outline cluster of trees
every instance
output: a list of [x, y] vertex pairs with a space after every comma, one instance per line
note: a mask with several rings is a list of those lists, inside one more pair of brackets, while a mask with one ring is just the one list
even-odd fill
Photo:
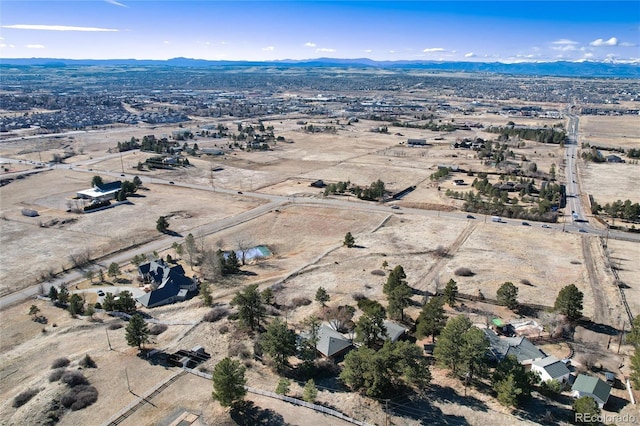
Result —
[[591, 209], [593, 214], [598, 214], [602, 211], [604, 212], [613, 218], [619, 218], [629, 222], [640, 223], [640, 202], [633, 203], [628, 199], [624, 201], [618, 199], [612, 203], [607, 203], [603, 206], [594, 201], [592, 203], [592, 207]]
[[630, 148], [627, 152], [627, 156], [630, 158], [640, 158], [640, 148]]
[[377, 200], [383, 197], [386, 191], [384, 182], [379, 179], [377, 181], [373, 182], [367, 187], [361, 187], [348, 181], [344, 182], [340, 181], [340, 182], [330, 184], [325, 188], [324, 195], [326, 196], [332, 194], [344, 194], [346, 191], [361, 199], [368, 200]]
[[335, 126], [325, 126], [309, 124], [307, 125], [302, 127], [303, 131], [307, 132], [308, 133], [330, 133], [334, 134], [338, 132]]
[[123, 152], [140, 148], [141, 147], [139, 139], [132, 136], [130, 140], [128, 141], [122, 142], [118, 142], [117, 145], [117, 149], [119, 152]]
[[597, 163], [602, 163], [606, 162], [606, 158], [602, 155], [600, 151], [594, 147], [587, 151], [585, 150], [584, 149], [581, 153], [581, 158], [586, 161], [591, 161]]
[[458, 129], [458, 126], [455, 125], [453, 119], [449, 122], [442, 123], [442, 120], [438, 120], [438, 124], [432, 120], [430, 120], [425, 124], [418, 124], [414, 122], [404, 122], [394, 121], [390, 124], [395, 127], [400, 127], [421, 129], [442, 132], [452, 132]]
[[102, 308], [106, 311], [116, 311], [128, 313], [132, 313], [136, 311], [136, 302], [134, 298], [132, 293], [126, 290], [120, 292], [117, 296], [110, 292], [106, 293], [102, 304]]
[[170, 141], [166, 138], [157, 139], [154, 135], [149, 135], [143, 137], [140, 147], [141, 151], [147, 151], [154, 152], [158, 154], [170, 153], [172, 148], [179, 147], [178, 143], [174, 141]]
[[438, 167], [438, 171], [431, 174], [430, 176], [430, 180], [435, 181], [435, 180], [439, 180], [448, 176], [450, 171], [450, 167]]
[[640, 388], [640, 314], [634, 318], [631, 329], [626, 336], [626, 343], [632, 345], [634, 349], [634, 353], [631, 359], [631, 372], [630, 379], [636, 389]]
[[161, 156], [154, 156], [146, 159], [145, 164], [151, 169], [157, 168], [158, 169], [170, 169], [174, 166], [185, 166], [185, 167], [190, 165], [189, 159], [185, 157], [177, 157], [174, 163], [170, 164], [170, 163], [165, 162], [165, 157]]
[[500, 134], [505, 139], [516, 137], [520, 139], [524, 139], [544, 143], [563, 144], [566, 140], [566, 135], [564, 130], [558, 130], [555, 128], [550, 128], [546, 127], [542, 128], [531, 128], [515, 127], [514, 124], [506, 127], [498, 126], [491, 126], [486, 129], [488, 132]]

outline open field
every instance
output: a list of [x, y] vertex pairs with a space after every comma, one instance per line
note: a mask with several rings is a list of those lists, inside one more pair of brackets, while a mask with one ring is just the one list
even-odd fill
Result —
[[580, 117], [580, 128], [579, 143], [588, 143], [591, 145], [617, 148], [621, 147], [626, 149], [640, 147], [640, 135], [638, 131], [640, 127], [640, 116], [636, 115], [622, 116], [598, 116], [589, 115]]
[[[107, 259], [110, 254], [165, 237], [155, 229], [158, 216], [167, 216], [177, 243], [193, 231], [199, 247], [228, 250], [266, 244], [273, 256], [241, 266], [244, 273], [212, 284], [215, 303], [232, 311], [229, 303], [235, 292], [250, 284], [273, 288], [279, 309], [270, 310], [298, 330], [304, 317], [324, 314], [314, 297], [317, 289], [324, 286], [331, 298], [329, 306], [355, 305], [354, 294], [388, 303], [381, 290], [389, 270], [401, 264], [415, 293], [405, 313], [413, 322], [418, 316], [424, 293], [441, 292], [449, 278], [456, 280], [461, 293], [495, 299], [498, 287], [507, 280], [519, 287], [518, 301], [552, 308], [559, 289], [573, 283], [584, 293], [584, 315], [603, 327], [620, 328], [627, 318], [599, 236], [531, 226], [496, 223], [479, 214], [475, 220], [446, 214], [459, 208], [462, 203], [444, 196], [445, 190], [468, 191], [478, 172], [496, 170], [477, 158], [475, 151], [451, 149], [450, 144], [464, 138], [495, 138], [481, 128], [451, 132], [389, 127], [389, 134], [370, 131], [386, 122], [361, 120], [350, 125], [312, 116], [303, 118], [308, 124], [337, 126], [336, 133], [304, 133], [297, 122], [300, 117], [263, 121], [286, 139], [267, 151], [231, 150], [220, 156], [188, 157], [192, 167], [138, 172], [134, 166], [153, 154], [138, 152], [108, 153], [119, 142], [146, 135], [167, 136], [179, 126], [126, 127], [47, 138], [2, 142], [2, 156], [38, 162], [73, 147], [76, 154], [65, 161], [73, 170], [57, 168], [16, 180], [0, 188], [0, 295], [23, 288], [72, 266], [69, 255]], [[64, 386], [47, 381], [52, 361], [66, 355], [74, 368], [86, 353], [95, 360], [99, 368], [82, 370], [99, 392], [98, 402], [87, 409], [64, 414], [61, 425], [102, 423], [139, 398], [127, 391], [127, 377], [134, 393], [141, 396], [180, 370], [152, 364], [127, 345], [123, 328], [108, 330], [108, 325], [122, 322], [99, 312], [99, 322], [73, 318], [44, 300], [31, 300], [0, 312], [0, 423], [11, 425], [34, 424], [46, 417], [50, 402]], [[207, 310], [196, 297], [182, 303], [144, 310], [169, 327], [148, 346], [170, 352], [202, 345], [213, 357], [203, 367], [209, 371], [224, 356], [238, 356], [247, 367], [248, 385], [274, 391], [279, 376], [252, 356], [255, 337], [238, 328], [238, 322], [225, 318], [213, 324], [200, 321]], [[464, 398], [461, 383], [434, 366], [432, 386], [411, 417], [400, 402], [391, 414], [392, 424], [419, 425], [426, 418], [478, 425], [535, 424], [521, 413], [511, 414], [484, 389], [470, 388]], [[122, 424], [168, 424], [184, 411], [198, 413], [200, 424], [234, 424], [238, 421], [211, 399], [211, 382], [189, 374], [182, 376]], [[139, 174], [145, 186], [124, 205], [82, 216], [68, 212], [76, 192], [89, 187], [93, 174], [107, 181], [118, 179], [123, 170], [128, 179]], [[579, 164], [581, 186], [601, 204], [637, 194], [637, 164]], [[322, 379], [319, 402], [375, 424], [385, 424], [384, 403], [345, 391], [335, 379]], [[633, 315], [640, 315], [640, 244], [609, 240], [608, 257], [617, 270]], [[322, 196], [323, 190], [309, 185], [320, 178], [327, 183], [348, 181], [365, 187], [380, 178], [393, 193], [414, 185], [417, 189], [394, 203], [401, 207], [392, 211], [388, 204], [361, 201], [349, 196]], [[638, 147], [637, 117], [580, 117], [580, 130], [588, 138], [611, 137], [611, 144]], [[337, 420], [264, 397], [248, 395], [255, 405], [254, 415], [271, 419], [276, 424], [345, 424]], [[509, 141], [515, 164], [526, 158], [546, 174], [554, 163], [561, 182], [563, 150], [557, 145]], [[446, 119], [487, 125], [553, 125], [560, 121], [481, 113], [455, 114]], [[476, 323], [484, 323], [489, 315], [514, 320], [519, 316], [501, 306], [466, 301], [446, 314], [467, 313]], [[582, 329], [578, 335], [586, 341], [577, 353], [598, 345], [608, 365], [616, 366], [621, 358], [606, 349], [608, 334]], [[260, 207], [266, 208], [260, 215], [217, 232], [202, 235], [199, 230]], [[440, 165], [457, 166], [475, 174], [455, 173], [437, 183], [428, 179]], [[10, 405], [15, 395], [28, 388], [42, 389], [33, 400], [17, 410]], [[27, 312], [34, 303], [48, 319], [46, 326], [32, 321]], [[187, 142], [209, 147], [230, 142], [197, 137]], [[426, 138], [429, 148], [406, 147], [407, 138]], [[548, 351], [565, 357], [569, 347], [554, 343]], [[346, 231], [354, 234], [356, 248], [342, 246]], [[191, 269], [184, 254], [180, 260], [188, 275], [199, 274], [198, 268]], [[10, 173], [32, 167], [25, 163], [7, 165]], [[21, 215], [23, 207], [39, 211], [40, 216], [32, 218]], [[122, 276], [134, 282], [135, 270], [128, 264]], [[470, 268], [473, 276], [456, 276], [457, 268]], [[177, 258], [176, 250], [166, 249], [157, 254]], [[291, 394], [301, 396], [301, 385], [293, 384]], [[294, 306], [303, 297], [313, 302], [306, 306]], [[194, 126], [223, 121], [200, 119]], [[455, 186], [452, 179], [464, 179], [466, 186]], [[224, 119], [229, 128], [235, 126], [231, 118]], [[534, 420], [539, 421], [545, 413], [535, 413]]]

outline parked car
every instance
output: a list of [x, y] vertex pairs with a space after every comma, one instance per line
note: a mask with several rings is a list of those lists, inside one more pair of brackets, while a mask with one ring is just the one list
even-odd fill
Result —
[[523, 226], [531, 226], [528, 222], [524, 221], [522, 223]]
[[551, 229], [549, 228], [552, 228], [548, 225], [544, 224], [540, 226], [543, 228]]

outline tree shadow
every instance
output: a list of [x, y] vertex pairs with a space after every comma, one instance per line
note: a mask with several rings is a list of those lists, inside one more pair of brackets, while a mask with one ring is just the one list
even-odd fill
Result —
[[[427, 391], [428, 399], [436, 401], [455, 404], [468, 406], [475, 411], [480, 411], [484, 412], [488, 411], [487, 405], [482, 401], [472, 396], [468, 395], [466, 396], [458, 394], [457, 391], [450, 387], [444, 387], [432, 384]], [[463, 385], [461, 382], [461, 388]]]
[[441, 409], [430, 402], [434, 399], [424, 394], [418, 394], [411, 390], [407, 389], [399, 395], [389, 400], [385, 404], [390, 412], [395, 416], [415, 420], [419, 420], [421, 425], [468, 425], [469, 423], [464, 416], [448, 414], [443, 413]]
[[610, 396], [605, 407], [607, 411], [611, 411], [619, 413], [624, 407], [630, 403], [629, 401], [623, 398], [618, 397], [614, 395], [610, 395]]
[[237, 425], [242, 425], [253, 426], [255, 425], [274, 426], [286, 425], [289, 424], [285, 422], [283, 416], [270, 409], [263, 409], [257, 406], [251, 401], [241, 401], [233, 406], [230, 412], [230, 416]]
[[588, 330], [601, 334], [605, 334], [611, 336], [615, 336], [619, 333], [617, 329], [609, 325], [594, 322], [590, 320], [579, 320], [578, 325], [583, 327]]
[[164, 232], [166, 235], [178, 237], [183, 237], [183, 235], [175, 231], [171, 230], [167, 230]]

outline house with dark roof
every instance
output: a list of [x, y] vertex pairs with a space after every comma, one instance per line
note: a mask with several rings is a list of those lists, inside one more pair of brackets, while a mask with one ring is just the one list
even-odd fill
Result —
[[[328, 325], [322, 324], [318, 330], [318, 341], [316, 345], [316, 349], [323, 357], [330, 358], [335, 358], [343, 355], [354, 347], [353, 346], [352, 341]], [[306, 333], [301, 333], [300, 338], [302, 339], [306, 339], [310, 338], [310, 335]]]
[[570, 375], [570, 371], [565, 363], [558, 359], [552, 356], [549, 356], [544, 358], [533, 361], [531, 365], [531, 371], [535, 372], [539, 375], [542, 382], [550, 380], [554, 380], [560, 383], [564, 383], [568, 381]]
[[147, 308], [159, 306], [186, 299], [189, 293], [197, 290], [198, 283], [196, 279], [187, 277], [183, 268], [179, 265], [171, 267], [162, 260], [158, 260], [143, 264], [138, 267], [138, 272], [143, 281], [148, 283], [145, 289], [145, 294], [135, 299], [140, 303]]
[[584, 396], [588, 396], [593, 398], [601, 409], [602, 409], [607, 402], [609, 398], [611, 390], [611, 386], [605, 382], [598, 378], [580, 374], [576, 379], [572, 387], [572, 397], [577, 398]]
[[502, 361], [506, 356], [511, 355], [515, 356], [519, 363], [526, 366], [531, 365], [533, 361], [547, 357], [548, 356], [525, 337], [521, 336], [515, 337], [504, 337], [498, 336], [492, 329], [483, 329], [490, 343], [489, 356], [498, 362]]

